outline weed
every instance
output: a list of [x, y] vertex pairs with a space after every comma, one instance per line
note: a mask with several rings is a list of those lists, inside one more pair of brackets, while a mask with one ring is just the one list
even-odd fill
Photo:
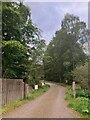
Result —
[[89, 117], [88, 118], [90, 117], [90, 113], [89, 106], [90, 100], [88, 96], [87, 94], [86, 96], [87, 91], [80, 89], [77, 88], [76, 91], [76, 98], [74, 98], [72, 97], [73, 93], [72, 89], [73, 88], [69, 87], [68, 88], [65, 99], [68, 101], [68, 105], [69, 107], [74, 109], [80, 113], [85, 117]]

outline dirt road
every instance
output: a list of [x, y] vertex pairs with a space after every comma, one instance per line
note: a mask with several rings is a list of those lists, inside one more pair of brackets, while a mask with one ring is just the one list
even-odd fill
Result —
[[59, 85], [51, 85], [50, 89], [46, 93], [32, 101], [32, 102], [27, 103], [19, 107], [8, 113], [4, 116], [2, 117], [9, 118], [79, 118], [78, 114], [74, 111], [71, 109], [67, 107], [67, 103], [64, 99], [65, 95], [65, 88]]

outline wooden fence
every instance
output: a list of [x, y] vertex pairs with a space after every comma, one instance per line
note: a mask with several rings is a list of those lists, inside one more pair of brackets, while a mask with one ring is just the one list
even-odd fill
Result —
[[30, 90], [29, 87], [29, 85], [24, 83], [22, 79], [0, 79], [0, 89], [1, 87], [0, 94], [0, 98], [2, 95], [2, 99], [1, 102], [2, 100], [2, 105], [6, 105], [10, 103], [14, 102], [19, 99], [23, 99], [26, 95], [27, 96]]

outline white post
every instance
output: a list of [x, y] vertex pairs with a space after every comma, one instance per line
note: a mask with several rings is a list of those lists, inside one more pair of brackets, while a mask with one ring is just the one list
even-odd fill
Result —
[[35, 90], [38, 90], [38, 85], [35, 85]]
[[41, 86], [44, 86], [44, 82], [40, 83], [43, 85]]
[[73, 97], [76, 98], [76, 85], [74, 80], [72, 84], [73, 93]]

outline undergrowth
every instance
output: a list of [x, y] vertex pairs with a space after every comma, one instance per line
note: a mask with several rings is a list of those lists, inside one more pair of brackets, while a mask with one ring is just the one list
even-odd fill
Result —
[[89, 91], [85, 91], [81, 89], [77, 88], [76, 91], [76, 98], [73, 98], [73, 92], [71, 87], [69, 86], [67, 90], [66, 97], [64, 98], [68, 101], [68, 105], [71, 109], [72, 108], [79, 112], [83, 117], [88, 118], [90, 119], [90, 107], [89, 109], [90, 101], [89, 94], [86, 94], [90, 92]]

